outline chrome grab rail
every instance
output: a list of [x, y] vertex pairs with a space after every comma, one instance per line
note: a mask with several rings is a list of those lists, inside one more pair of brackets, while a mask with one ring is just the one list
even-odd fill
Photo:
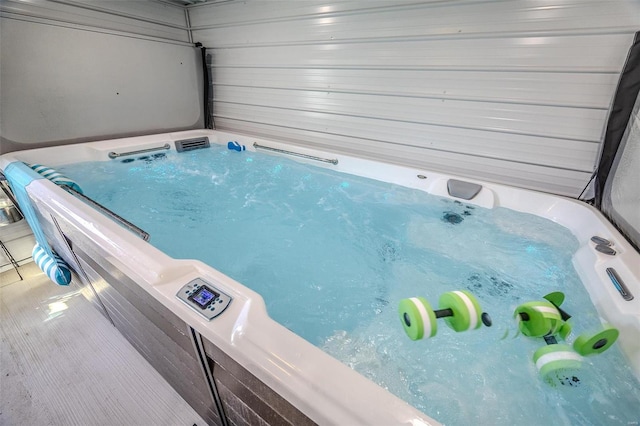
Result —
[[289, 155], [296, 156], [317, 161], [329, 163], [336, 165], [338, 164], [338, 159], [327, 159], [319, 157], [295, 152], [266, 146], [260, 145], [255, 141], [252, 146], [257, 149], [262, 149], [272, 151]]
[[136, 234], [145, 241], [149, 241], [150, 235], [143, 230], [102, 205], [81, 193], [70, 187], [65, 185], [60, 186], [73, 195], [81, 199], [89, 204], [93, 207], [97, 209], [104, 214], [122, 225], [130, 231]]
[[170, 148], [170, 144], [165, 142], [164, 146], [145, 149], [126, 152], [120, 153], [113, 152], [109, 152], [108, 156], [113, 159], [122, 156], [151, 152], [159, 150], [169, 150]]

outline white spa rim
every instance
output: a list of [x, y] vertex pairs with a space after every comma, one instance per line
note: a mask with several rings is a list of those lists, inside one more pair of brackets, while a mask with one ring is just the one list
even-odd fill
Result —
[[[38, 210], [63, 217], [83, 232], [107, 258], [135, 281], [150, 295], [164, 305], [313, 420], [321, 424], [438, 424], [433, 420], [269, 318], [261, 296], [202, 262], [172, 259], [47, 180], [42, 179], [29, 184], [28, 191]], [[464, 202], [488, 208], [499, 206], [544, 217], [569, 229], [581, 244], [573, 257], [574, 266], [602, 319], [620, 330], [619, 344], [636, 376], [640, 381], [640, 255], [597, 210], [583, 203], [568, 198], [388, 164], [261, 139], [247, 135], [208, 130], [189, 131], [119, 139], [9, 153], [0, 157], [1, 170], [14, 160], [53, 166], [84, 161], [110, 161], [109, 152], [135, 151], [170, 144], [173, 149], [177, 140], [208, 136], [211, 143], [225, 144], [233, 140], [253, 151], [253, 143], [325, 158], [338, 158], [337, 166], [306, 159], [297, 159], [319, 166], [411, 187], [448, 198], [447, 182], [451, 177], [484, 186], [476, 198]], [[198, 277], [209, 281], [233, 297], [234, 301], [224, 313], [209, 323], [174, 296], [184, 284]], [[635, 297], [632, 301], [624, 301], [605, 272], [607, 268], [614, 268]], [[613, 242], [617, 255], [611, 256], [596, 251], [590, 239], [594, 234]]]

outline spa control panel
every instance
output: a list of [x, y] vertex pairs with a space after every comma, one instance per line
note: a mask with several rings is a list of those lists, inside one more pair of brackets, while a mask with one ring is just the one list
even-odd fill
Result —
[[176, 296], [185, 303], [197, 312], [209, 320], [214, 318], [219, 315], [228, 307], [231, 302], [232, 298], [202, 279], [198, 278], [191, 281], [180, 289]]

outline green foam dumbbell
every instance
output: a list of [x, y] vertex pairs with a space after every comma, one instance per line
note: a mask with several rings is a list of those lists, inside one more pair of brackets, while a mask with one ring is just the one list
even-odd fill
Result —
[[477, 299], [470, 293], [466, 291], [452, 291], [443, 294], [439, 300], [439, 309], [435, 311], [424, 297], [414, 297], [401, 300], [398, 311], [405, 333], [413, 340], [418, 340], [435, 336], [437, 332], [437, 318], [444, 318], [447, 325], [457, 332], [465, 331], [478, 328], [483, 324], [490, 326], [491, 320], [487, 313], [482, 313]]
[[551, 302], [544, 300], [538, 301], [528, 302], [518, 306], [515, 311], [514, 315], [518, 321], [518, 326], [520, 330], [525, 336], [532, 337], [542, 337], [546, 335], [553, 335], [559, 330], [563, 323], [560, 312]]
[[619, 331], [617, 329], [610, 326], [606, 326], [605, 329], [593, 335], [585, 333], [577, 337], [573, 344], [574, 350], [581, 355], [584, 356], [599, 354], [605, 351], [614, 344], [619, 335]]
[[412, 297], [400, 301], [399, 308], [399, 315], [405, 331], [411, 340], [419, 340], [426, 336], [427, 338], [435, 336], [437, 332], [437, 326], [436, 317], [434, 312], [427, 300], [422, 297]]
[[445, 316], [445, 321], [448, 326], [457, 332], [465, 331], [479, 328], [482, 323], [482, 312], [479, 304], [476, 298], [472, 294], [467, 291], [451, 291], [441, 295], [439, 301], [439, 310], [451, 310], [451, 315]]
[[578, 354], [567, 344], [552, 344], [541, 347], [534, 352], [533, 359], [537, 369], [542, 377], [549, 381], [555, 376], [566, 376], [572, 374], [580, 368], [582, 364], [582, 357]]

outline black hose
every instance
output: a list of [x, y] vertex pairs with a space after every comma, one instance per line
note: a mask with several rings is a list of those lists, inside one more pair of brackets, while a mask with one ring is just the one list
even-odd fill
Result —
[[204, 123], [204, 127], [208, 129], [215, 129], [215, 124], [213, 120], [212, 111], [210, 110], [209, 93], [209, 88], [211, 81], [209, 71], [206, 60], [206, 48], [201, 43], [197, 42], [195, 45], [196, 47], [201, 49], [201, 57], [203, 76], [203, 103]]

